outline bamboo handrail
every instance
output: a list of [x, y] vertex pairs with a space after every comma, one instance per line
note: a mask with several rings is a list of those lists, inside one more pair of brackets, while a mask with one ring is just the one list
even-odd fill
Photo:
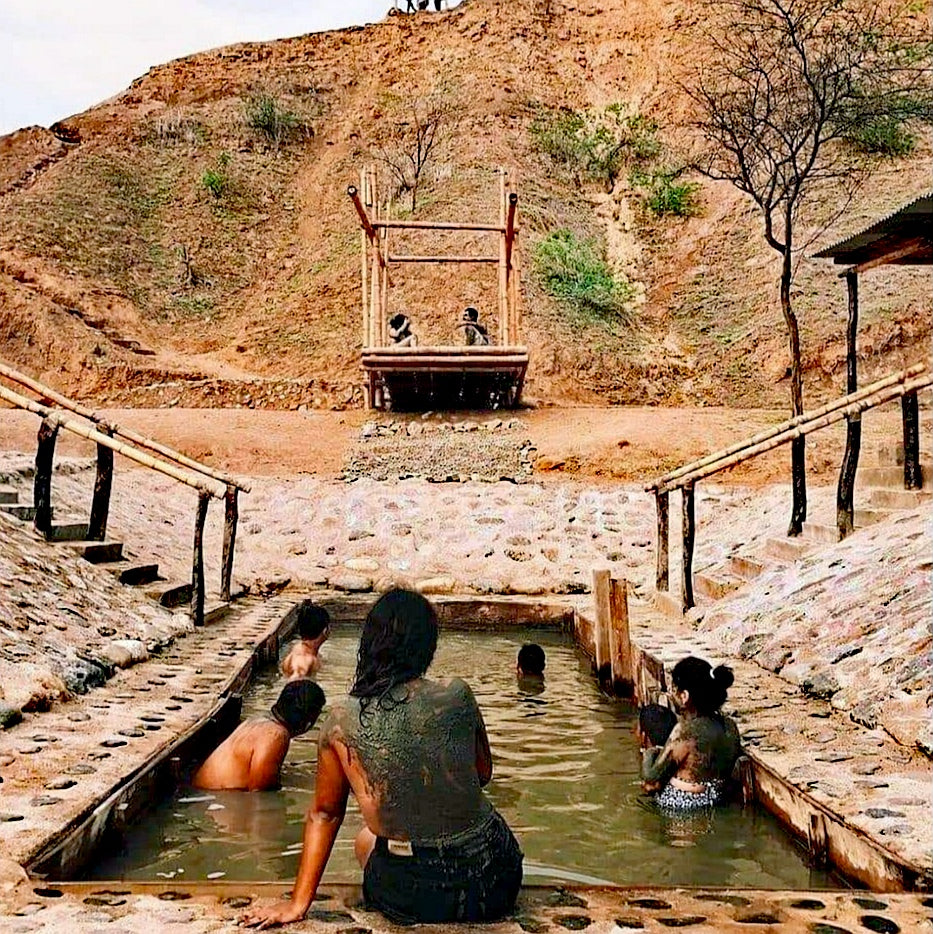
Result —
[[528, 354], [527, 348], [522, 345], [516, 345], [511, 347], [503, 345], [428, 345], [406, 346], [388, 345], [390, 346], [366, 348], [363, 352], [364, 358], [376, 355], [384, 355], [415, 358], [419, 356], [434, 355], [462, 355], [475, 356], [479, 358], [488, 356], [507, 355], [522, 353]]
[[466, 223], [421, 221], [388, 220], [373, 222], [372, 226], [377, 229], [381, 228], [390, 229], [415, 229], [461, 231], [488, 232], [496, 232], [501, 233], [505, 232], [503, 227], [497, 224], [483, 223]]
[[0, 385], [0, 397], [17, 407], [30, 411], [71, 432], [112, 450], [144, 466], [151, 468], [200, 491], [220, 499], [224, 498], [228, 485], [219, 482], [211, 483], [193, 477], [168, 462], [150, 456], [130, 445], [116, 440], [108, 435], [87, 427], [72, 419], [61, 416], [45, 406]]
[[[246, 492], [250, 492], [250, 485], [217, 471], [135, 431], [115, 425], [107, 424], [107, 428], [117, 435], [127, 439], [137, 446], [145, 448], [179, 464], [218, 481]], [[101, 425], [103, 421], [98, 414], [40, 382], [32, 379], [0, 362], [0, 376], [32, 390], [44, 400], [71, 411], [97, 425]]]
[[648, 492], [675, 489], [679, 484], [671, 482], [701, 469], [790, 430], [812, 419], [821, 417], [844, 406], [868, 397], [890, 386], [904, 382], [924, 372], [926, 365], [921, 363], [912, 366], [896, 374], [891, 375], [849, 395], [838, 398], [832, 402], [812, 411], [790, 419], [762, 431], [750, 437], [674, 470], [658, 478], [644, 489]]
[[441, 255], [389, 255], [386, 261], [391, 263], [499, 263], [499, 257], [476, 256]]
[[933, 374], [928, 374], [909, 380], [900, 381], [853, 401], [853, 397], [861, 395], [857, 393], [842, 398], [843, 403], [849, 403], [818, 415], [818, 411], [807, 415], [805, 419], [792, 427], [731, 455], [717, 460], [676, 478], [668, 483], [649, 488], [663, 494], [677, 488], [691, 485], [704, 478], [773, 449], [811, 432], [828, 426], [843, 419], [897, 398], [933, 385]]

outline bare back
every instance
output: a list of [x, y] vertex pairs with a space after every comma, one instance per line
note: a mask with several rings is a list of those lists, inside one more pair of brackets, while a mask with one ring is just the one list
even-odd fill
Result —
[[195, 787], [212, 790], [265, 790], [278, 786], [281, 765], [289, 748], [290, 737], [288, 731], [276, 721], [268, 718], [258, 718], [245, 721], [212, 753], [195, 774], [192, 782]]
[[644, 771], [643, 776], [648, 782], [659, 783], [674, 777], [688, 783], [703, 783], [728, 778], [741, 751], [739, 731], [731, 718], [721, 715], [699, 716], [681, 720], [675, 725], [665, 745]]

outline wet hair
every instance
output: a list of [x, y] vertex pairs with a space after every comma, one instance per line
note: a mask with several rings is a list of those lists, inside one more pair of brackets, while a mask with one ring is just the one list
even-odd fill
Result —
[[688, 691], [693, 706], [700, 715], [708, 715], [717, 712], [726, 699], [728, 689], [734, 682], [733, 672], [729, 667], [721, 665], [714, 668], [706, 661], [689, 655], [677, 663], [672, 670], [672, 679], [674, 686], [681, 690]]
[[325, 693], [314, 681], [308, 679], [289, 681], [283, 689], [271, 710], [272, 716], [287, 729], [293, 737], [306, 732], [313, 727], [325, 704]]
[[326, 609], [315, 605], [311, 600], [302, 600], [290, 608], [283, 620], [283, 628], [293, 628], [300, 639], [305, 640], [315, 640], [330, 626], [330, 616]]
[[392, 688], [423, 675], [432, 661], [437, 644], [438, 630], [435, 611], [429, 601], [420, 594], [402, 589], [393, 589], [382, 595], [371, 608], [363, 625], [359, 646], [355, 679], [349, 694], [360, 699], [362, 711], [374, 699], [382, 709], [395, 703], [391, 698]]
[[388, 323], [393, 329], [398, 330], [408, 319], [404, 313], [399, 312], [390, 319]]
[[543, 675], [546, 662], [545, 652], [539, 645], [532, 643], [523, 645], [518, 653], [517, 664], [522, 673], [529, 675]]
[[649, 704], [639, 708], [639, 731], [655, 746], [664, 746], [677, 721], [677, 715], [669, 709], [658, 704]]
[[469, 306], [464, 310], [463, 315], [464, 319], [474, 322], [478, 320], [479, 314], [477, 308], [473, 306]]

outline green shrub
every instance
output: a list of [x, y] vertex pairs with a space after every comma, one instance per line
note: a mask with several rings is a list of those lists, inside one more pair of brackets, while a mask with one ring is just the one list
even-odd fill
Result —
[[277, 147], [297, 135], [308, 130], [301, 118], [295, 113], [283, 108], [276, 97], [267, 93], [256, 93], [247, 98], [244, 104], [245, 114], [247, 125], [270, 143]]
[[222, 152], [218, 157], [215, 165], [205, 170], [201, 177], [201, 186], [216, 199], [220, 199], [228, 192], [231, 183], [227, 170], [231, 159], [227, 152]]
[[678, 180], [686, 169], [682, 168], [664, 168], [649, 170], [636, 169], [630, 175], [630, 182], [633, 187], [643, 189], [646, 207], [656, 217], [671, 215], [683, 217], [695, 216], [700, 213], [701, 206], [698, 195], [701, 186], [696, 182]]
[[580, 239], [570, 230], [563, 229], [552, 232], [536, 245], [533, 252], [534, 270], [545, 291], [584, 319], [626, 325], [632, 322], [632, 305], [636, 291], [625, 278], [612, 272], [605, 260], [597, 241], [592, 238]]
[[896, 116], [887, 115], [878, 117], [860, 126], [848, 136], [851, 144], [860, 151], [894, 158], [908, 156], [914, 151], [917, 141], [915, 135], [909, 131], [903, 122]]

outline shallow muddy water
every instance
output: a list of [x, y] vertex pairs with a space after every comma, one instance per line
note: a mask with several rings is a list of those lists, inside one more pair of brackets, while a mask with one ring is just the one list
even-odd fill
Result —
[[[634, 716], [630, 706], [599, 694], [588, 665], [565, 636], [547, 631], [488, 633], [442, 631], [430, 677], [463, 676], [475, 691], [486, 721], [494, 759], [494, 777], [486, 792], [516, 833], [525, 853], [525, 881], [811, 889], [839, 884], [832, 876], [807, 869], [801, 851], [770, 816], [756, 808], [727, 807], [699, 815], [672, 818], [659, 813], [639, 789], [638, 772], [640, 758], [633, 732]], [[127, 831], [123, 852], [110, 855], [89, 869], [88, 878], [195, 881], [218, 878], [230, 880], [291, 879], [296, 871], [305, 811], [313, 794], [317, 730], [293, 742], [283, 770], [281, 791], [260, 793], [207, 792], [185, 788], [155, 808], [147, 820]], [[348, 690], [355, 665], [357, 630], [338, 628], [324, 647], [318, 680], [331, 700]], [[325, 874], [325, 881], [359, 881], [360, 873], [353, 856], [353, 840], [362, 822], [352, 799]], [[547, 651], [546, 680], [540, 694], [522, 690], [515, 680], [515, 654], [525, 641], [538, 641]], [[255, 680], [244, 700], [244, 716], [268, 712], [284, 682], [277, 670], [269, 669]]]

